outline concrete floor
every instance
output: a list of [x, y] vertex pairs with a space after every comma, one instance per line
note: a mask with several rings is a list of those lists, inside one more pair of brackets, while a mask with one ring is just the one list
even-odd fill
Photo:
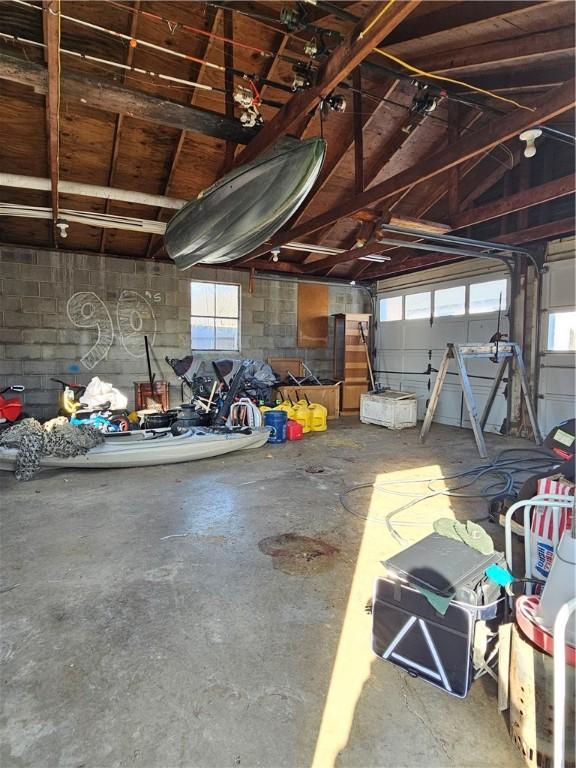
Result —
[[[434, 425], [426, 446], [419, 445], [416, 430], [393, 432], [347, 419], [299, 442], [199, 462], [151, 469], [49, 472], [20, 485], [8, 473], [0, 473], [2, 566], [1, 586], [2, 766], [105, 768], [120, 766], [250, 768], [354, 766], [358, 768], [416, 766], [521, 766], [496, 707], [496, 687], [487, 677], [475, 683], [467, 700], [457, 700], [373, 657], [370, 650], [370, 618], [363, 609], [382, 558], [401, 549], [381, 525], [365, 522], [345, 512], [337, 493], [352, 483], [371, 482], [389, 472], [402, 479], [455, 471], [479, 461], [470, 432]], [[485, 515], [485, 504], [436, 499], [410, 511], [409, 517], [423, 519], [423, 527], [400, 529], [413, 540], [431, 531], [426, 522], [442, 515], [476, 519]], [[324, 556], [269, 556], [258, 545], [263, 539], [285, 533], [303, 534], [332, 546]], [[365, 492], [350, 498], [356, 507], [377, 515], [404, 500]], [[488, 436], [490, 451], [526, 443]], [[312, 465], [324, 467], [322, 474], [305, 472]]]

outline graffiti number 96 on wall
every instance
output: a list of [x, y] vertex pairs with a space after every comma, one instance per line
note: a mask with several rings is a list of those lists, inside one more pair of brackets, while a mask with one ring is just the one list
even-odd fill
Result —
[[[90, 291], [74, 293], [67, 302], [67, 314], [71, 323], [79, 329], [97, 329], [97, 338], [91, 349], [81, 358], [81, 362], [89, 371], [106, 358], [115, 338], [114, 323], [109, 309], [97, 294]], [[139, 358], [145, 355], [143, 336], [148, 334], [150, 343], [154, 343], [156, 331], [156, 320], [153, 308], [146, 297], [132, 290], [123, 290], [119, 297], [116, 308], [116, 319], [119, 339], [125, 351], [134, 358]]]

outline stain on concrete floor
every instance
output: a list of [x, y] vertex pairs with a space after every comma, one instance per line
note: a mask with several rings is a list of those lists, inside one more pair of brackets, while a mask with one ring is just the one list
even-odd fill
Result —
[[314, 538], [293, 533], [285, 533], [262, 539], [258, 544], [260, 551], [272, 558], [274, 567], [286, 573], [297, 574], [304, 574], [329, 570], [333, 564], [330, 560], [338, 553], [339, 549], [318, 538]]

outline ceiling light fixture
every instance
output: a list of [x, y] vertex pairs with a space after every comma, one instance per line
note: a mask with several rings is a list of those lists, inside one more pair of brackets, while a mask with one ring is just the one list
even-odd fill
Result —
[[526, 146], [524, 150], [524, 157], [529, 158], [536, 156], [536, 148], [535, 142], [542, 134], [542, 130], [538, 128], [534, 128], [525, 131], [519, 135], [519, 139], [526, 142]]

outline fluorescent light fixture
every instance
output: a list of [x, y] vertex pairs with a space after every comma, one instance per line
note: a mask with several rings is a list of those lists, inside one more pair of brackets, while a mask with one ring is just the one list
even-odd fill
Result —
[[315, 244], [310, 244], [294, 242], [290, 242], [280, 247], [292, 250], [329, 255], [336, 255], [345, 252], [345, 249], [343, 249]]
[[391, 261], [391, 257], [377, 254], [361, 256], [360, 255], [359, 260], [363, 260], [368, 261], [381, 263], [387, 261]]

